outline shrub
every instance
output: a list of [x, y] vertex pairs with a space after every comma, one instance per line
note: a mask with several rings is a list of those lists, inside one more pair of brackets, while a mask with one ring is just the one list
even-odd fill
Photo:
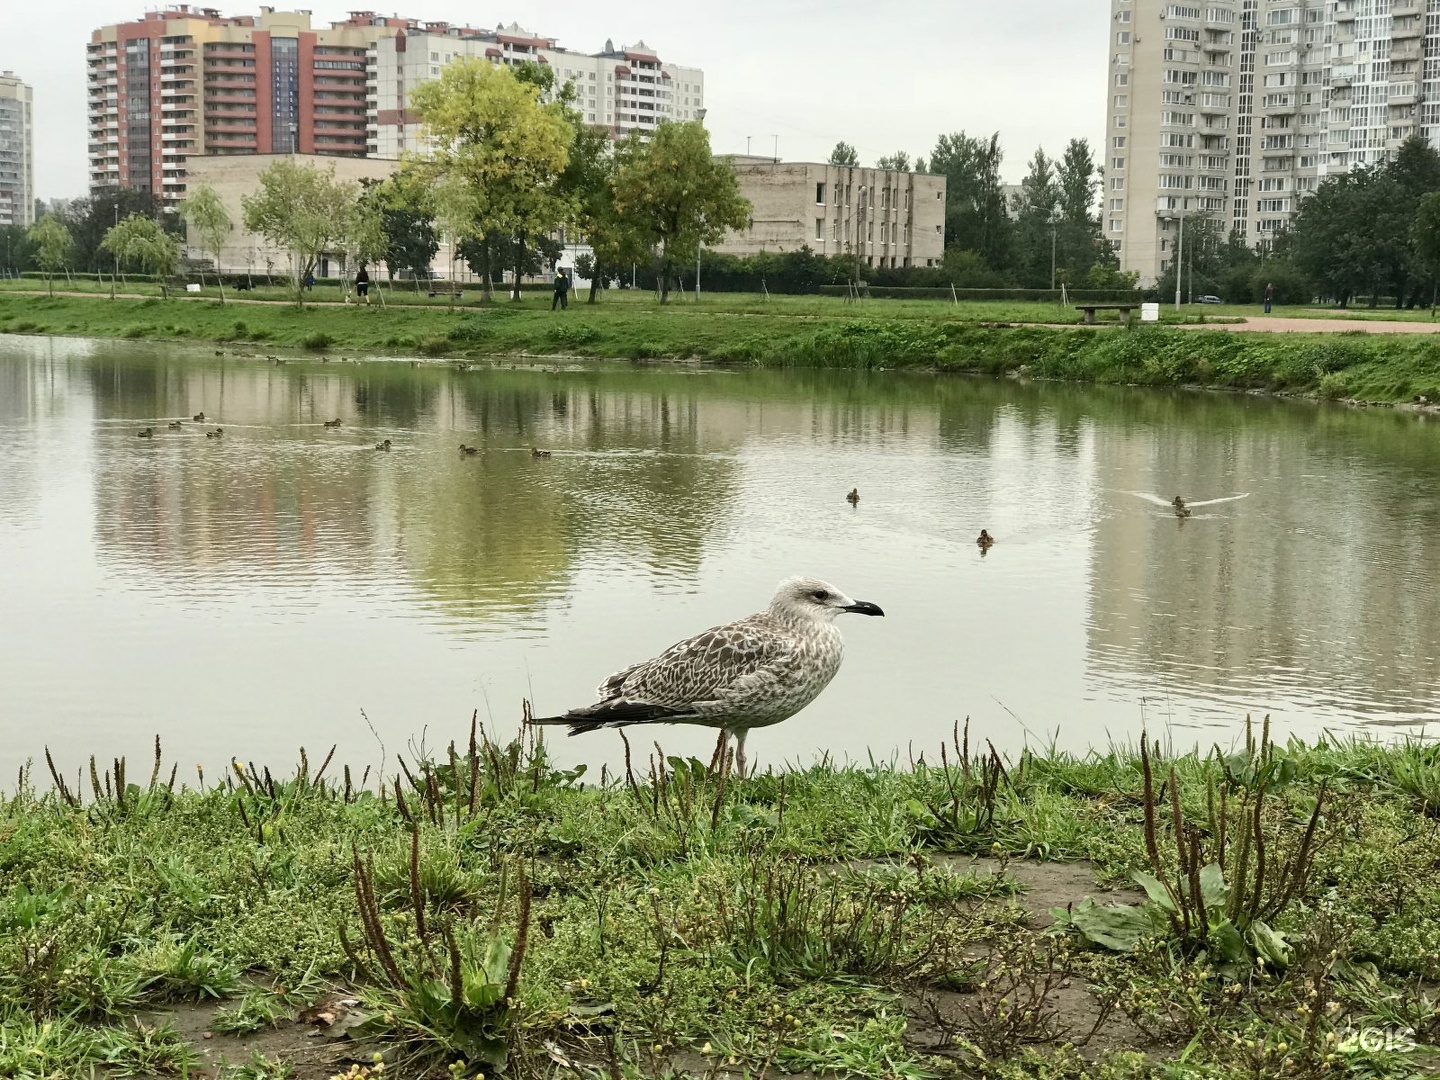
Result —
[[300, 339], [300, 345], [307, 350], [318, 351], [323, 350], [331, 346], [335, 339], [330, 335], [320, 331], [316, 331], [306, 335]]

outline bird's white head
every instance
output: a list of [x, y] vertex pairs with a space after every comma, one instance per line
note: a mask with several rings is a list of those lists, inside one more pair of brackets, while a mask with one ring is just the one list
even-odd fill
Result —
[[788, 617], [830, 623], [843, 611], [874, 616], [883, 616], [883, 611], [874, 603], [854, 600], [832, 585], [820, 579], [809, 577], [790, 577], [781, 582], [770, 604], [771, 613]]

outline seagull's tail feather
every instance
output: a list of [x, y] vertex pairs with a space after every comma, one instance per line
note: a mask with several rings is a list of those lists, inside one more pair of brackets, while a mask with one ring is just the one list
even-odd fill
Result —
[[613, 700], [588, 707], [569, 711], [563, 715], [541, 718], [533, 718], [528, 722], [533, 725], [569, 725], [571, 736], [607, 728], [615, 728], [644, 723], [672, 721], [693, 716], [690, 711], [656, 704], [618, 700]]

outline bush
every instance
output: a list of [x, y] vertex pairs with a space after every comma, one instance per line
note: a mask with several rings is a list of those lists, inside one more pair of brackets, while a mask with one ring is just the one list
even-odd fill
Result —
[[326, 349], [333, 344], [335, 339], [330, 335], [316, 330], [300, 339], [300, 345], [307, 350], [318, 351]]

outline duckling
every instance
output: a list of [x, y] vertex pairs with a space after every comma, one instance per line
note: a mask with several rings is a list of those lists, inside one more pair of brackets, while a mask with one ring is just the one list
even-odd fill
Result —
[[223, 429], [217, 427], [214, 431], [206, 432], [206, 438], [223, 438]]
[[543, 450], [536, 448], [532, 448], [532, 457], [537, 458], [551, 458], [551, 451], [547, 450]]
[[387, 438], [381, 442], [375, 445], [375, 450], [379, 451], [390, 452], [392, 445], [391, 440]]
[[1191, 516], [1191, 511], [1180, 496], [1176, 495], [1171, 504], [1177, 517], [1184, 518]]
[[469, 446], [462, 443], [459, 447], [460, 452], [467, 455], [473, 455], [478, 454], [479, 451], [477, 447]]
[[337, 418], [333, 420], [323, 422], [323, 426], [327, 428], [337, 428], [341, 426], [341, 418]]
[[167, 426], [170, 430], [181, 430], [183, 427], [183, 421], [176, 420], [169, 423]]
[[858, 488], [853, 488], [846, 496], [847, 501], [853, 506], [857, 506], [860, 499], [858, 492]]
[[153, 438], [154, 431], [153, 427], [147, 427], [137, 432], [137, 437], [146, 439]]
[[995, 543], [995, 539], [989, 534], [987, 529], [982, 529], [976, 541], [977, 545], [984, 551], [989, 549]]
[[197, 422], [204, 422], [206, 418], [205, 413], [202, 411], [196, 414], [192, 417], [192, 421]]

